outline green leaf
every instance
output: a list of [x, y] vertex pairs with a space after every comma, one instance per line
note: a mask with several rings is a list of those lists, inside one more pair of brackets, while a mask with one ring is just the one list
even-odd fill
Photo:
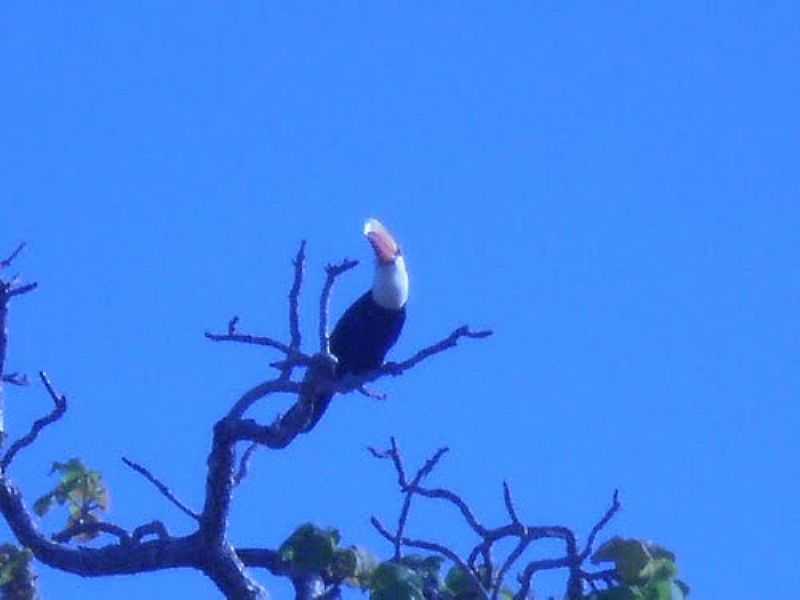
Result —
[[658, 581], [652, 581], [642, 588], [642, 600], [672, 600], [672, 585], [671, 581], [662, 580]]
[[513, 600], [514, 596], [513, 592], [507, 588], [502, 588], [499, 593], [498, 595], [501, 600]]
[[66, 462], [67, 463], [54, 462], [51, 468], [50, 474], [58, 473], [62, 475], [62, 482], [66, 483], [72, 480], [80, 478], [86, 471], [86, 468], [80, 459], [76, 458], [73, 458]]
[[674, 553], [662, 546], [650, 541], [644, 541], [643, 543], [653, 558], [659, 559], [660, 558], [664, 558], [676, 563], [676, 557]]
[[403, 565], [393, 561], [388, 561], [381, 564], [374, 570], [370, 584], [371, 589], [370, 600], [424, 600], [422, 579], [418, 573]]
[[677, 567], [672, 560], [665, 558], [651, 559], [640, 573], [641, 578], [649, 580], [656, 580], [669, 581], [677, 576]]
[[36, 514], [41, 517], [45, 515], [52, 507], [54, 502], [54, 497], [53, 493], [48, 493], [37, 499], [34, 504], [33, 509]]
[[680, 590], [684, 597], [689, 596], [690, 592], [690, 587], [686, 583], [679, 579], [675, 579], [673, 583], [674, 583], [676, 587]]
[[479, 598], [481, 595], [469, 573], [458, 566], [453, 566], [449, 570], [445, 579], [445, 586], [454, 596], [460, 600], [469, 600], [473, 598]]
[[438, 579], [440, 574], [440, 570], [445, 558], [438, 556], [424, 556], [411, 554], [401, 558], [399, 562], [404, 565], [414, 570], [424, 578], [433, 578]]
[[[68, 511], [67, 527], [83, 522], [99, 521], [100, 517], [95, 512], [108, 510], [109, 498], [108, 492], [102, 480], [102, 474], [98, 471], [87, 469], [80, 459], [73, 458], [66, 462], [53, 462], [50, 474], [57, 474], [61, 477], [59, 483], [47, 494], [38, 499], [34, 505], [34, 511], [41, 517], [52, 508], [54, 504], [65, 505]], [[76, 539], [92, 539], [97, 534], [83, 535]]]
[[352, 546], [350, 549], [337, 551], [334, 561], [334, 574], [335, 576], [337, 558], [340, 552], [344, 552], [351, 553], [355, 559], [356, 565], [353, 574], [349, 576], [345, 579], [344, 583], [352, 587], [357, 587], [363, 590], [369, 587], [372, 575], [378, 564], [377, 558], [365, 549], [357, 546]]
[[640, 581], [642, 571], [652, 558], [644, 543], [638, 540], [616, 537], [603, 544], [592, 556], [592, 563], [607, 562], [614, 562], [620, 579], [625, 583], [631, 584]]
[[334, 529], [322, 529], [310, 523], [301, 526], [295, 530], [279, 549], [280, 556], [300, 570], [318, 573], [325, 571], [331, 567], [334, 559], [336, 547], [340, 538], [339, 532]]
[[637, 590], [627, 586], [621, 586], [595, 593], [589, 596], [592, 600], [642, 600], [642, 597]]
[[[67, 522], [67, 527], [71, 527], [76, 525], [94, 523], [99, 521], [99, 518], [90, 513], [85, 513], [87, 514], [70, 516]], [[91, 533], [84, 533], [73, 538], [82, 541], [87, 541], [96, 538], [99, 534], [99, 532], [95, 532]]]
[[342, 550], [335, 550], [331, 567], [331, 571], [334, 578], [343, 580], [355, 577], [358, 567], [358, 557], [355, 551], [348, 549]]
[[20, 549], [11, 544], [4, 544], [0, 546], [0, 586], [6, 586], [18, 578], [23, 577], [27, 575], [32, 556], [31, 551], [26, 548]]

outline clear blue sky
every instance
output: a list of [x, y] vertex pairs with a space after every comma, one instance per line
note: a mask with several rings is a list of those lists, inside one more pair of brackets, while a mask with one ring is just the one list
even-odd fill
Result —
[[[508, 478], [526, 521], [569, 525], [584, 535], [619, 487], [625, 508], [607, 532], [653, 539], [673, 549], [697, 599], [776, 597], [798, 587], [798, 370], [800, 63], [800, 11], [795, 2], [566, 4], [562, 3], [317, 3], [300, 8], [258, 2], [10, 3], [0, 5], [2, 254], [24, 238], [31, 247], [16, 267], [42, 287], [12, 307], [10, 368], [34, 373], [43, 366], [71, 400], [70, 414], [20, 457], [12, 472], [30, 502], [54, 483], [46, 476], [50, 460], [79, 456], [104, 473], [114, 496], [110, 519], [129, 527], [160, 517], [179, 535], [192, 525], [118, 459], [124, 454], [151, 467], [191, 505], [201, 506], [210, 428], [243, 390], [264, 378], [273, 353], [208, 343], [201, 335], [238, 313], [244, 330], [283, 337], [291, 257], [302, 237], [310, 242], [304, 305], [307, 338], [312, 338], [323, 263], [347, 257], [370, 259], [359, 230], [364, 216], [380, 216], [404, 245], [413, 281], [409, 320], [393, 356], [401, 359], [464, 322], [496, 330], [495, 338], [462, 346], [381, 387], [392, 396], [385, 404], [354, 396], [338, 398], [317, 430], [284, 452], [261, 451], [235, 500], [230, 533], [241, 544], [275, 546], [297, 525], [308, 520], [340, 527], [346, 540], [389, 554], [367, 522], [371, 513], [393, 522], [400, 503], [392, 471], [363, 451], [395, 434], [413, 465], [444, 444], [453, 450], [431, 481], [461, 491], [489, 524], [503, 519], [501, 481]], [[83, 581], [39, 567], [44, 598], [215, 597], [215, 590], [199, 573], [183, 572]], [[419, 505], [410, 530], [467, 548], [470, 533], [451, 513]], [[8, 390], [9, 428], [19, 435], [49, 406], [43, 390]], [[341, 282], [333, 303], [337, 314], [370, 283], [367, 262]], [[273, 401], [256, 411], [265, 420], [286, 406]], [[60, 515], [43, 520], [49, 532], [61, 527]], [[262, 575], [277, 598], [286, 588]]]

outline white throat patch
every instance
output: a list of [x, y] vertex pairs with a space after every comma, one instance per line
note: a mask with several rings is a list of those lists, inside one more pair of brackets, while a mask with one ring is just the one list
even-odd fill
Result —
[[372, 295], [377, 304], [384, 308], [397, 311], [407, 303], [409, 292], [409, 279], [403, 256], [398, 256], [394, 262], [389, 264], [376, 263], [375, 276], [372, 291]]

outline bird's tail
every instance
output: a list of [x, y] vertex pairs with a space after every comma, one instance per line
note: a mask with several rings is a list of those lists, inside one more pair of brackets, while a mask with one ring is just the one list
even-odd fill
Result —
[[308, 423], [301, 432], [306, 433], [313, 429], [325, 413], [334, 395], [330, 390], [330, 384], [336, 377], [337, 360], [332, 354], [318, 354], [313, 357], [311, 364], [306, 371], [302, 384], [301, 401], [312, 408]]

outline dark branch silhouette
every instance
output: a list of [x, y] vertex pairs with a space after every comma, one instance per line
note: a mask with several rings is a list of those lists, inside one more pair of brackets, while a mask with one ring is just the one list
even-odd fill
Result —
[[57, 393], [50, 382], [45, 372], [39, 372], [40, 378], [52, 399], [54, 403], [54, 409], [47, 415], [39, 419], [34, 422], [29, 433], [24, 436], [13, 443], [0, 461], [0, 469], [5, 472], [18, 452], [35, 441], [41, 430], [60, 419], [66, 411], [67, 407], [67, 402], [66, 397]]
[[122, 461], [133, 470], [140, 474], [153, 484], [168, 500], [184, 513], [195, 520], [199, 520], [199, 514], [187, 507], [182, 501], [178, 499], [168, 487], [157, 478], [146, 468], [123, 456]]
[[[519, 578], [520, 589], [514, 596], [515, 600], [526, 600], [531, 594], [533, 576], [539, 571], [564, 568], [568, 570], [567, 598], [577, 598], [582, 593], [584, 581], [591, 586], [597, 580], [607, 581], [611, 576], [609, 570], [591, 574], [583, 569], [583, 564], [591, 553], [596, 536], [609, 522], [620, 508], [618, 493], [614, 492], [611, 506], [592, 529], [583, 550], [578, 553], [575, 533], [563, 526], [540, 526], [526, 525], [520, 520], [507, 483], [503, 482], [503, 496], [510, 523], [490, 529], [482, 525], [466, 501], [450, 490], [423, 487], [422, 482], [433, 470], [449, 449], [443, 447], [434, 453], [416, 473], [412, 481], [408, 480], [402, 458], [395, 439], [391, 437], [389, 449], [382, 451], [370, 447], [369, 452], [377, 458], [391, 460], [397, 474], [398, 484], [404, 497], [396, 530], [393, 534], [374, 516], [370, 519], [376, 530], [394, 546], [395, 560], [402, 558], [402, 547], [417, 548], [437, 553], [459, 566], [472, 583], [479, 598], [496, 600], [503, 589], [505, 579], [510, 569], [536, 541], [544, 539], [562, 540], [565, 546], [565, 556], [561, 558], [532, 561], [525, 566]], [[466, 559], [444, 544], [405, 536], [413, 496], [419, 496], [446, 501], [458, 509], [467, 524], [479, 539]], [[498, 566], [492, 559], [495, 544], [506, 539], [517, 540], [514, 548]]]
[[326, 277], [320, 299], [319, 330], [320, 352], [324, 354], [329, 353], [329, 337], [328, 333], [329, 309], [329, 299], [335, 282], [338, 277], [347, 271], [357, 266], [360, 263], [356, 260], [345, 259], [344, 261], [335, 265], [330, 264], [325, 267]]
[[[313, 413], [313, 400], [323, 394], [361, 393], [371, 398], [386, 398], [366, 386], [387, 376], [399, 376], [428, 359], [456, 346], [463, 339], [485, 339], [492, 331], [474, 331], [465, 325], [400, 362], [389, 362], [368, 373], [336, 379], [336, 358], [329, 353], [329, 301], [337, 278], [358, 265], [353, 259], [327, 265], [319, 303], [319, 352], [307, 353], [302, 350], [299, 304], [305, 270], [306, 244], [303, 240], [293, 260], [293, 279], [288, 295], [288, 344], [268, 336], [239, 332], [239, 316], [230, 319], [224, 333], [205, 332], [207, 338], [216, 342], [232, 342], [279, 351], [283, 357], [270, 365], [279, 370], [279, 376], [253, 385], [231, 404], [228, 412], [213, 426], [202, 512], [192, 510], [146, 468], [124, 457], [124, 463], [151, 482], [162, 495], [197, 524], [190, 535], [173, 537], [161, 521], [147, 521], [130, 531], [97, 518], [81, 518], [49, 537], [39, 530], [23, 500], [22, 494], [7, 474], [16, 454], [34, 443], [45, 428], [59, 421], [67, 409], [67, 398], [56, 390], [44, 372], [39, 377], [53, 403], [53, 409], [31, 425], [29, 432], [12, 443], [0, 459], [0, 510], [18, 541], [40, 561], [56, 569], [89, 577], [138, 573], [175, 568], [191, 568], [206, 574], [228, 599], [263, 600], [268, 596], [246, 567], [265, 569], [274, 575], [290, 578], [298, 599], [339, 598], [342, 579], [328, 572], [310, 573], [276, 550], [265, 548], [235, 548], [227, 534], [233, 489], [246, 477], [251, 458], [258, 448], [284, 449], [305, 432]], [[394, 437], [387, 450], [369, 449], [375, 457], [392, 461], [403, 500], [395, 531], [391, 531], [374, 516], [370, 520], [379, 533], [392, 544], [394, 561], [403, 560], [403, 548], [417, 548], [443, 556], [463, 571], [479, 598], [497, 600], [508, 575], [535, 542], [546, 538], [564, 543], [564, 556], [530, 561], [518, 572], [519, 588], [514, 600], [531, 598], [534, 575], [542, 570], [564, 569], [568, 570], [567, 597], [578, 597], [586, 585], [595, 590], [599, 582], [610, 586], [617, 576], [614, 570], [588, 572], [584, 567], [598, 535], [620, 508], [616, 491], [611, 506], [591, 530], [583, 548], [579, 550], [575, 535], [568, 527], [525, 525], [514, 504], [510, 487], [505, 481], [502, 492], [509, 523], [493, 528], [483, 525], [467, 502], [450, 490], [423, 485], [449, 449], [441, 447], [409, 478]], [[411, 510], [417, 497], [442, 500], [456, 508], [479, 541], [465, 557], [440, 542], [410, 537], [407, 533]], [[9, 281], [0, 280], [0, 383], [23, 385], [28, 382], [24, 375], [5, 371], [8, 343], [7, 326], [9, 300], [35, 290], [37, 283], [20, 284], [16, 278]], [[270, 423], [261, 423], [245, 415], [256, 403], [278, 394], [294, 397], [293, 403]], [[514, 540], [514, 546], [500, 562], [492, 560], [497, 542]], [[0, 265], [0, 271], [12, 265], [25, 246], [21, 243]], [[112, 539], [100, 547], [72, 546], [76, 540], [97, 538], [95, 542]], [[294, 368], [305, 368], [302, 378], [293, 378]], [[247, 444], [237, 461], [237, 446]]]

